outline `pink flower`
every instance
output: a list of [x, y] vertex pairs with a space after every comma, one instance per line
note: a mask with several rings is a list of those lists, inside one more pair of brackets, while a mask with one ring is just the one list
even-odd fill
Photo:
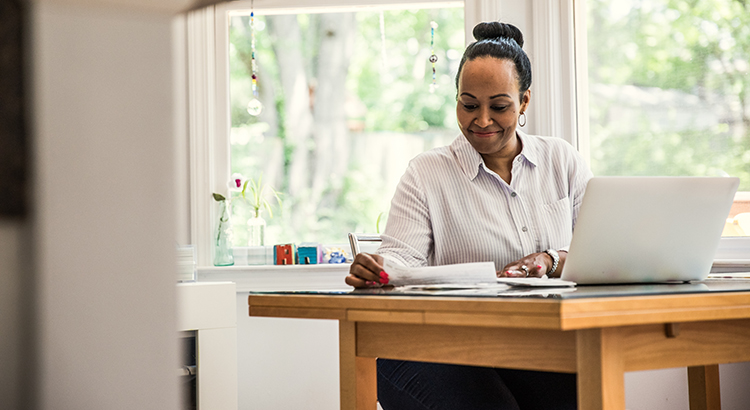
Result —
[[231, 175], [230, 180], [228, 184], [230, 191], [239, 192], [241, 192], [245, 183], [245, 178], [242, 174], [238, 173], [235, 173]]

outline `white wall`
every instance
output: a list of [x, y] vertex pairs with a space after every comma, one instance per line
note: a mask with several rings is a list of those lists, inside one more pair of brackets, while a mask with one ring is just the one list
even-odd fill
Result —
[[32, 215], [26, 222], [0, 225], [0, 279], [1, 283], [0, 358], [0, 401], [3, 409], [177, 409], [179, 403], [176, 377], [177, 353], [174, 290], [174, 228], [172, 194], [173, 113], [171, 16], [176, 13], [174, 2], [160, 5], [163, 11], [149, 11], [143, 5], [129, 8], [124, 0], [117, 6], [104, 6], [92, 0], [80, 5], [36, 1], [29, 3], [30, 97], [33, 192]]
[[339, 388], [338, 321], [327, 320], [284, 319], [249, 317], [248, 312], [247, 293], [239, 292], [237, 296], [238, 376], [239, 410], [271, 410], [286, 409], [329, 410], [339, 408]]

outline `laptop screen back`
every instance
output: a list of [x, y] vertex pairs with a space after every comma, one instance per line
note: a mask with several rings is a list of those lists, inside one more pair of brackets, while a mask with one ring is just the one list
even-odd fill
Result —
[[710, 270], [723, 228], [739, 183], [739, 178], [705, 177], [594, 177], [589, 181], [577, 221], [569, 252], [561, 278], [583, 284], [630, 283], [700, 280], [705, 279]]

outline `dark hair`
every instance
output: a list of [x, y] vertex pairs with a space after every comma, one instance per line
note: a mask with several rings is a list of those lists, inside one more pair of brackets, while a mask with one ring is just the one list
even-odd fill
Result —
[[531, 65], [527, 55], [522, 48], [524, 42], [522, 32], [512, 24], [497, 22], [483, 22], [476, 25], [473, 30], [473, 35], [476, 41], [467, 47], [460, 62], [455, 81], [457, 90], [458, 88], [460, 75], [465, 62], [487, 56], [499, 59], [507, 59], [513, 61], [516, 69], [516, 76], [519, 82], [520, 96], [521, 101], [524, 94], [530, 87], [532, 79]]

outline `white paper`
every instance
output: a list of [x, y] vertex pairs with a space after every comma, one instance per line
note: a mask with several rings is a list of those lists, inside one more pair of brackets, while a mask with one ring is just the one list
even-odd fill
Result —
[[475, 284], [437, 283], [433, 284], [425, 284], [401, 286], [400, 287], [403, 291], [416, 290], [424, 290], [431, 291], [436, 290], [455, 291], [470, 290], [485, 291], [506, 290], [512, 287], [509, 285], [497, 283], [498, 284], [485, 284], [487, 283]]
[[420, 267], [415, 268], [402, 266], [390, 260], [386, 259], [384, 262], [384, 271], [388, 274], [389, 284], [395, 286], [405, 286], [437, 284], [461, 284], [472, 285], [496, 283], [496, 272], [494, 262], [482, 262], [458, 264], [438, 266]]
[[510, 289], [497, 294], [497, 296], [536, 296], [547, 297], [576, 291], [575, 287], [546, 288], [536, 287], [511, 287]]
[[497, 278], [497, 282], [513, 286], [534, 287], [572, 287], [577, 286], [575, 282], [563, 280], [557, 278], [549, 279], [545, 276], [541, 277], [523, 277], [519, 278], [513, 277], [501, 277]]

